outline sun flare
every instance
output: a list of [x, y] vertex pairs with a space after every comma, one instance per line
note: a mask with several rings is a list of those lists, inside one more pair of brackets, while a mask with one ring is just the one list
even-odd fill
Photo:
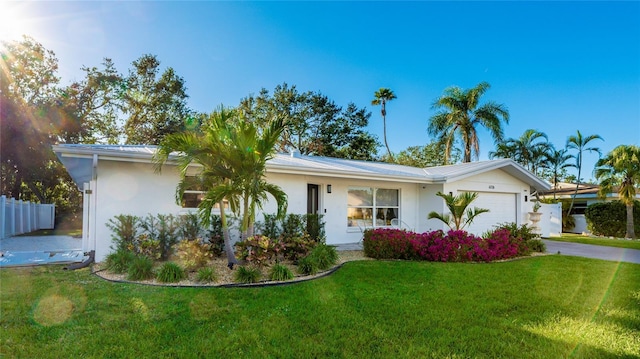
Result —
[[35, 22], [28, 13], [27, 10], [23, 3], [11, 2], [0, 4], [0, 41], [17, 41], [21, 39], [22, 35], [32, 35], [32, 33], [35, 29]]

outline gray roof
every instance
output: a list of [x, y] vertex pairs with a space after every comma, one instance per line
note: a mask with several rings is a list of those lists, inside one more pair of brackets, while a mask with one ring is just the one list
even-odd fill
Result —
[[[511, 159], [503, 159], [425, 168], [419, 168], [401, 165], [370, 161], [350, 160], [317, 156], [282, 154], [276, 154], [267, 164], [267, 172], [280, 173], [303, 174], [341, 178], [375, 179], [414, 183], [442, 183], [455, 181], [484, 172], [499, 169], [506, 172], [537, 189], [549, 189], [550, 185], [532, 174]], [[53, 146], [53, 150], [63, 163], [78, 185], [88, 181], [92, 174], [92, 162], [95, 154], [102, 160], [109, 160], [135, 162], [150, 162], [157, 147], [146, 145], [99, 145], [64, 144]]]

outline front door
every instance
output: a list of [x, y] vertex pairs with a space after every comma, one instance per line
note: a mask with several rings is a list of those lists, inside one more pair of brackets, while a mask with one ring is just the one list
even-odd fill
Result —
[[319, 208], [319, 185], [312, 184], [308, 184], [307, 203], [307, 213], [310, 214], [318, 214]]

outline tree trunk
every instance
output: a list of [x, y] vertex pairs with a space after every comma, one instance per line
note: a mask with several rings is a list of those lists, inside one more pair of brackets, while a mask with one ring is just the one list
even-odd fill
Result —
[[574, 194], [573, 193], [572, 198], [568, 212], [568, 215], [571, 215], [575, 200], [575, 198], [579, 189], [580, 182], [581, 168], [581, 161], [579, 161], [578, 164], [578, 175], [576, 187]]
[[383, 115], [383, 131], [385, 146], [386, 148], [390, 159], [394, 162], [394, 158], [392, 154], [388, 145], [387, 139], [386, 122], [386, 116]]
[[634, 223], [633, 213], [634, 205], [632, 200], [631, 204], [627, 204], [626, 207], [627, 212], [626, 231], [626, 238], [633, 239], [635, 238]]
[[223, 231], [223, 235], [225, 250], [227, 256], [228, 262], [228, 267], [232, 270], [234, 265], [239, 263], [238, 262], [235, 256], [235, 253], [231, 244], [230, 232], [226, 218], [223, 201], [221, 201], [219, 205], [220, 205], [220, 211], [221, 223]]

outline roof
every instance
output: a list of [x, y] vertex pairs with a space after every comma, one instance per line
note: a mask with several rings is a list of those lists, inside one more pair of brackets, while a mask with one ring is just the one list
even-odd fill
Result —
[[[278, 173], [303, 174], [341, 178], [354, 178], [374, 180], [383, 180], [414, 183], [444, 183], [451, 182], [482, 173], [498, 169], [504, 171], [534, 188], [541, 190], [548, 190], [550, 185], [531, 173], [511, 159], [504, 159], [467, 163], [445, 166], [422, 168], [379, 162], [341, 159], [328, 157], [284, 154], [280, 153], [267, 162], [267, 172]], [[150, 163], [157, 147], [148, 145], [102, 145], [62, 144], [53, 146], [53, 150], [65, 166], [75, 182], [79, 185], [90, 180], [93, 174], [94, 159], [133, 162], [143, 162]]]

